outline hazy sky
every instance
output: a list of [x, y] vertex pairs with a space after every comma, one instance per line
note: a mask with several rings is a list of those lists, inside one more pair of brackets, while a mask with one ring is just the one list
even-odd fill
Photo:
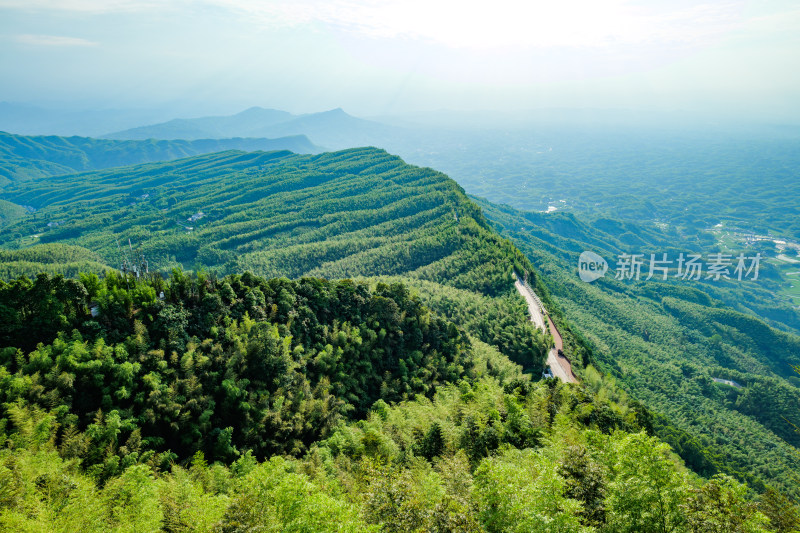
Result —
[[500, 110], [552, 107], [707, 111], [800, 121], [800, 3], [796, 1], [757, 1], [495, 0], [482, 2], [421, 0], [200, 0], [0, 0], [0, 101], [31, 102], [61, 102], [81, 106], [154, 106], [180, 102], [183, 109], [205, 112], [232, 112], [254, 105], [305, 113], [339, 107], [359, 116], [435, 109]]

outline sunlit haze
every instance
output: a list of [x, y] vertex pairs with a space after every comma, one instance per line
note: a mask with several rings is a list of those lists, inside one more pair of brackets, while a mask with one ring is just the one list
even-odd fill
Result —
[[0, 0], [0, 68], [3, 73], [0, 100], [72, 107], [172, 107], [180, 113], [234, 112], [255, 105], [305, 113], [339, 107], [361, 116], [389, 115], [443, 109], [507, 111], [546, 108], [588, 108], [694, 112], [781, 122], [800, 120], [800, 71], [800, 6], [792, 1], [594, 1], [590, 0], [473, 2], [406, 0], [375, 1], [367, 0], [220, 0], [190, 1]]

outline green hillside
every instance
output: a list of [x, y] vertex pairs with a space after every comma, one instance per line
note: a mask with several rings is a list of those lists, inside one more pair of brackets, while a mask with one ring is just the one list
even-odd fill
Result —
[[27, 214], [27, 210], [23, 207], [4, 200], [0, 200], [0, 226], [22, 217]]
[[[361, 149], [317, 156], [299, 156], [288, 152], [254, 153], [228, 152], [163, 163], [48, 179], [46, 183], [30, 184], [9, 191], [10, 198], [40, 207], [33, 215], [9, 227], [0, 239], [8, 248], [0, 257], [0, 273], [5, 279], [45, 272], [75, 276], [78, 271], [103, 273], [108, 265], [119, 267], [144, 257], [153, 272], [167, 272], [176, 267], [221, 275], [246, 271], [265, 276], [321, 276], [336, 279], [358, 276], [401, 275], [392, 282], [419, 280], [422, 295], [440, 295], [430, 306], [535, 374], [542, 372], [544, 339], [527, 321], [527, 311], [513, 292], [512, 271], [530, 271], [530, 265], [512, 245], [489, 229], [479, 210], [452, 180], [432, 170], [413, 167], [378, 149]], [[60, 250], [76, 252], [74, 257], [64, 257]], [[81, 249], [92, 257], [79, 257]]]
[[2, 195], [12, 202], [37, 207], [35, 215], [10, 225], [0, 238], [2, 246], [15, 247], [27, 242], [30, 235], [38, 235], [38, 242], [73, 244], [93, 250], [109, 264], [122, 264], [118, 242], [130, 241], [145, 255], [153, 269], [166, 271], [175, 266], [204, 268], [219, 273], [252, 272], [259, 275], [297, 277], [308, 275], [342, 278], [356, 276], [405, 274], [491, 295], [509, 291], [512, 270], [529, 270], [526, 260], [512, 245], [492, 231], [476, 206], [451, 179], [435, 171], [406, 165], [402, 160], [378, 149], [369, 148], [307, 156], [283, 152], [257, 153], [229, 152], [194, 157], [177, 161], [52, 178], [44, 183], [10, 189]]
[[91, 273], [102, 274], [110, 268], [100, 256], [82, 247], [57, 243], [36, 245], [16, 250], [10, 250], [0, 249], [0, 279], [12, 279], [22, 275], [33, 278], [39, 273], [58, 274], [67, 277], [76, 277], [81, 273]]
[[240, 138], [187, 140], [156, 140], [152, 138], [138, 141], [119, 141], [84, 137], [26, 136], [0, 132], [0, 189], [12, 183], [44, 178], [53, 175], [71, 174], [77, 172], [150, 162], [171, 160], [195, 155], [233, 149], [244, 150], [288, 150], [300, 153], [314, 153], [320, 151], [303, 134], [272, 139], [258, 138]]
[[[527, 255], [539, 273], [553, 307], [578, 330], [592, 348], [592, 360], [601, 370], [617, 377], [621, 386], [659, 416], [665, 416], [674, 427], [660, 427], [656, 417], [656, 432], [676, 449], [691, 467], [707, 476], [723, 471], [749, 481], [754, 487], [780, 486], [796, 495], [800, 470], [800, 437], [794, 427], [799, 424], [800, 380], [792, 368], [800, 364], [800, 337], [770, 327], [752, 313], [731, 309], [744, 293], [757, 301], [759, 288], [743, 289], [744, 282], [699, 283], [677, 280], [615, 280], [613, 271], [592, 284], [582, 282], [577, 275], [578, 257], [583, 250], [592, 250], [609, 259], [628, 247], [599, 224], [586, 224], [572, 215], [528, 213], [480, 202], [488, 218]], [[640, 233], [654, 247], [663, 235]], [[713, 378], [734, 380], [741, 388], [715, 382]]]
[[589, 368], [583, 385], [563, 385], [552, 379], [533, 383], [499, 353], [432, 312], [400, 283], [367, 285], [348, 281], [265, 279], [246, 274], [218, 279], [175, 272], [169, 280], [84, 276], [77, 280], [46, 276], [0, 284], [0, 418], [0, 525], [4, 530], [159, 531], [547, 531], [582, 532], [696, 531], [712, 519], [743, 531], [766, 532], [770, 525], [797, 525], [797, 513], [781, 495], [771, 492], [754, 502], [745, 487], [725, 475], [706, 481], [686, 471], [667, 446], [645, 432], [652, 427], [647, 411]]
[[[712, 514], [756, 532], [794, 508], [780, 493], [794, 495], [794, 435], [778, 422], [798, 400], [778, 363], [792, 362], [794, 337], [719, 306], [703, 331], [731, 360], [706, 355], [685, 325], [705, 302], [675, 293], [657, 309], [603, 308], [592, 323], [586, 295], [567, 274], [568, 249], [593, 232], [567, 220], [560, 228], [568, 237], [540, 228], [556, 240], [522, 240], [513, 211], [484, 206], [497, 225], [520, 242], [521, 250], [501, 236], [456, 183], [432, 169], [414, 167], [379, 149], [363, 148], [315, 155], [230, 151], [171, 161], [61, 176], [5, 188], [2, 198], [36, 210], [11, 222], [0, 235], [2, 281], [0, 287], [0, 482], [5, 484], [0, 523], [10, 529], [50, 529], [85, 506], [85, 516], [69, 519], [95, 529], [238, 530], [265, 526], [302, 531], [324, 530], [332, 524], [354, 531], [468, 531], [541, 530], [557, 523], [561, 531], [693, 531]], [[539, 378], [550, 338], [535, 331], [513, 286], [513, 272], [525, 273], [549, 306], [581, 383], [568, 386]], [[86, 274], [75, 280], [67, 264], [92, 273], [146, 259], [152, 275]], [[602, 327], [619, 335], [628, 352], [604, 351]], [[711, 373], [746, 385], [733, 393], [710, 380]], [[646, 341], [632, 343], [629, 329], [648, 320]], [[680, 345], [696, 354], [701, 368], [674, 355]], [[758, 332], [775, 336], [769, 357]], [[622, 388], [590, 367], [591, 363], [616, 376]], [[619, 246], [620, 240], [606, 234], [594, 244]], [[775, 399], [776, 409], [759, 409], [767, 393]], [[725, 474], [738, 477], [764, 496], [757, 496]], [[671, 444], [681, 457], [673, 456], [659, 438]]]

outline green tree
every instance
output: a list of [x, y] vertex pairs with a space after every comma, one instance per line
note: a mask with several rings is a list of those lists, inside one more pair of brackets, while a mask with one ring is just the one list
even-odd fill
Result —
[[688, 529], [694, 533], [748, 533], [767, 532], [769, 521], [759, 510], [756, 503], [747, 499], [747, 487], [739, 483], [729, 476], [723, 475], [716, 475], [700, 488], [692, 489], [686, 503], [682, 505], [686, 512]]
[[670, 455], [669, 446], [643, 433], [628, 434], [616, 433], [611, 440], [611, 462], [608, 466], [613, 473], [613, 478], [608, 485], [608, 496], [606, 500], [606, 515], [609, 530], [617, 532], [644, 533], [668, 533], [681, 530], [685, 524], [684, 513], [680, 506], [687, 495], [687, 481], [685, 475], [680, 473]]

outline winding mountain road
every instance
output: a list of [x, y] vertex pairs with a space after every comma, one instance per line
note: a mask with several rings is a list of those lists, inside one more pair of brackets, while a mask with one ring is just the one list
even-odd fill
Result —
[[572, 372], [570, 363], [563, 355], [559, 355], [559, 351], [563, 352], [563, 341], [558, 331], [550, 318], [546, 313], [538, 297], [516, 277], [515, 286], [520, 294], [524, 297], [527, 303], [532, 322], [541, 330], [547, 332], [549, 331], [553, 338], [555, 346], [549, 349], [547, 360], [547, 364], [551, 369], [554, 376], [558, 377], [561, 381], [569, 383], [577, 383], [577, 379]]

